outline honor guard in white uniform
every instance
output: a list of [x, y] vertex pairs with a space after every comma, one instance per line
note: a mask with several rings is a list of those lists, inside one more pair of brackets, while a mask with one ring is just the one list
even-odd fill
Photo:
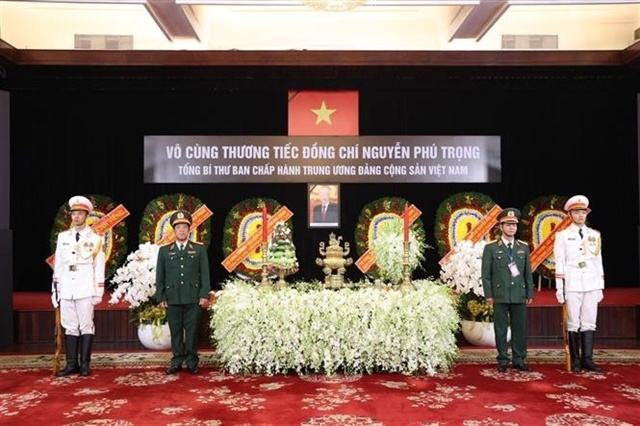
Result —
[[89, 199], [83, 196], [74, 196], [68, 201], [72, 222], [71, 228], [58, 234], [55, 255], [52, 291], [52, 300], [54, 307], [60, 306], [61, 324], [65, 331], [66, 357], [66, 367], [57, 373], [59, 377], [75, 373], [87, 377], [90, 373], [90, 360], [95, 329], [94, 324], [94, 306], [101, 302], [104, 292], [105, 270], [105, 255], [102, 249], [103, 238], [92, 230], [87, 224], [87, 218], [93, 207]]
[[567, 313], [567, 329], [569, 336], [569, 347], [572, 371], [578, 372], [582, 369], [590, 371], [601, 372], [601, 368], [593, 362], [593, 348], [597, 317], [598, 303], [603, 299], [604, 275], [601, 247], [602, 245], [600, 232], [589, 227], [585, 223], [590, 210], [588, 198], [583, 195], [575, 195], [566, 202], [564, 208], [573, 220], [570, 226], [556, 234], [554, 245], [556, 296], [559, 303], [566, 303]]

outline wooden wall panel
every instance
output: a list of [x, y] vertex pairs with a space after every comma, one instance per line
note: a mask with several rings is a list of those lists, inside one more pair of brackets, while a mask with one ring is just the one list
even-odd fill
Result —
[[[599, 311], [598, 328], [596, 335], [596, 347], [640, 347], [640, 306], [601, 306]], [[145, 350], [138, 340], [136, 327], [129, 322], [129, 312], [125, 310], [98, 310], [96, 314], [95, 350]], [[13, 350], [20, 351], [54, 351], [54, 311], [40, 310], [38, 311], [15, 311], [15, 344]], [[530, 347], [541, 346], [559, 347], [563, 344], [561, 306], [546, 307], [529, 307], [527, 332]], [[199, 348], [211, 348], [208, 311], [204, 310], [199, 335]], [[458, 338], [459, 344], [465, 344], [464, 338]]]
[[561, 307], [555, 306], [553, 307], [533, 307], [528, 309], [527, 328], [527, 334], [530, 339], [541, 339], [556, 338], [562, 340], [562, 312]]
[[[95, 318], [96, 332], [94, 343], [96, 349], [138, 349], [142, 350], [146, 349], [139, 343], [136, 326], [130, 322], [129, 310], [102, 310], [95, 310]], [[33, 310], [31, 311], [14, 311], [14, 335], [15, 349], [26, 348], [44, 348], [42, 350], [55, 349], [54, 333], [55, 319], [53, 310]], [[204, 348], [210, 347], [209, 314], [204, 310], [199, 335], [199, 347]]]

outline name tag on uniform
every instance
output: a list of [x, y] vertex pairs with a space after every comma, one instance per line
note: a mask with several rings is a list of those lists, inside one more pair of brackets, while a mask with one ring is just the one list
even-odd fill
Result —
[[69, 270], [72, 271], [76, 271], [77, 267], [76, 265], [69, 265]]
[[510, 270], [512, 277], [516, 277], [520, 275], [520, 273], [517, 266], [515, 262], [510, 262], [508, 266]]
[[579, 262], [578, 265], [581, 268], [586, 268], [587, 265], [586, 262], [582, 261], [583, 262]]

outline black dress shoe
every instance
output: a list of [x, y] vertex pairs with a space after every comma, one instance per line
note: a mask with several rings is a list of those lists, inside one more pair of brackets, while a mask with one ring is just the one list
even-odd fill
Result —
[[592, 360], [583, 360], [582, 363], [582, 368], [587, 371], [602, 373], [602, 369], [598, 366], [594, 364]]
[[62, 377], [73, 374], [78, 374], [80, 373], [80, 369], [77, 365], [73, 366], [68, 364], [65, 368], [65, 369], [59, 371], [54, 375], [57, 377]]
[[525, 372], [532, 372], [533, 370], [531, 367], [526, 364], [514, 364], [513, 367], [514, 369]]
[[172, 365], [166, 372], [167, 375], [171, 375], [175, 374], [180, 371], [182, 370], [181, 366], [174, 366]]
[[503, 373], [507, 371], [507, 366], [505, 365], [499, 365], [497, 368], [498, 372]]
[[199, 371], [197, 366], [193, 366], [195, 367], [188, 367], [188, 371], [192, 374], [198, 374]]

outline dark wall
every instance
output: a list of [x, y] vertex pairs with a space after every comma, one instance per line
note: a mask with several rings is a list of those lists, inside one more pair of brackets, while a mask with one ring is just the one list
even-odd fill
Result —
[[[58, 208], [74, 194], [103, 194], [128, 208], [129, 252], [137, 248], [140, 217], [148, 201], [161, 195], [182, 192], [198, 197], [215, 213], [211, 220], [212, 242], [209, 249], [214, 283], [219, 283], [228, 275], [222, 266], [221, 236], [226, 215], [234, 204], [249, 197], [271, 197], [293, 210], [293, 232], [302, 270], [292, 278], [322, 278], [322, 271], [315, 264], [319, 241], [327, 241], [330, 230], [306, 228], [306, 184], [143, 184], [143, 135], [155, 134], [248, 135], [285, 135], [287, 131], [287, 88], [351, 88], [360, 90], [360, 134], [365, 135], [500, 135], [502, 139], [502, 184], [342, 184], [342, 227], [336, 232], [354, 247], [354, 231], [362, 206], [383, 196], [404, 197], [421, 209], [429, 243], [435, 246], [433, 231], [435, 212], [440, 202], [459, 191], [476, 191], [486, 194], [502, 207], [520, 207], [540, 196], [586, 194], [591, 200], [590, 224], [602, 232], [607, 287], [639, 287], [638, 272], [638, 200], [637, 82], [600, 75], [577, 79], [569, 69], [559, 78], [517, 78], [498, 76], [494, 78], [457, 75], [455, 81], [423, 79], [414, 71], [410, 80], [382, 78], [352, 78], [339, 84], [339, 74], [309, 81], [259, 80], [248, 85], [235, 82], [220, 84], [191, 80], [164, 82], [159, 80], [150, 87], [117, 80], [81, 85], [51, 83], [46, 87], [18, 86], [11, 91], [11, 225], [14, 248], [14, 290], [49, 290], [51, 270], [44, 260], [50, 255], [49, 234]], [[429, 250], [421, 276], [438, 274], [437, 250]], [[354, 265], [348, 271], [348, 278], [359, 279], [361, 275]]]

